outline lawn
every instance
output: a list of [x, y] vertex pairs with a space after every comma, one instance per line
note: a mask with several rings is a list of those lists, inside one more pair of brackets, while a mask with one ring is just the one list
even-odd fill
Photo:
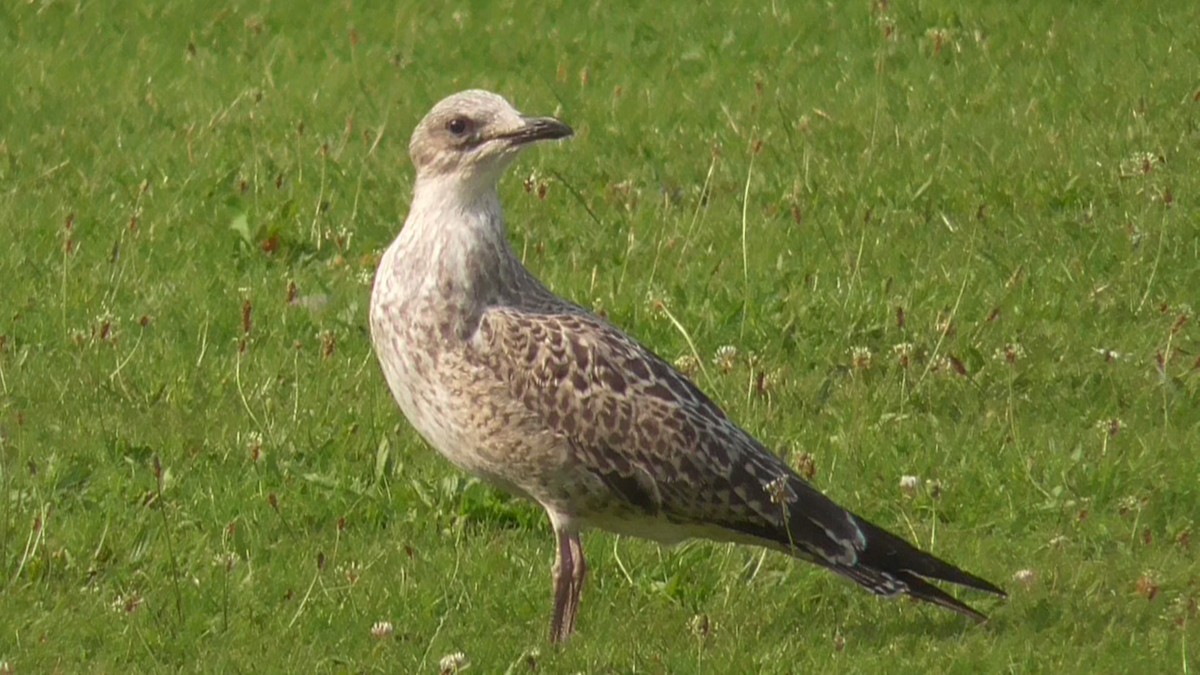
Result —
[[[474, 672], [1197, 672], [1200, 662], [1200, 41], [1194, 2], [1130, 3], [826, 3], [466, 3], [456, 10], [424, 3], [106, 2], [34, 1], [0, 7], [6, 79], [0, 98], [0, 382], [0, 672], [251, 671], [438, 673], [443, 657], [462, 651]], [[411, 128], [438, 98], [468, 86], [498, 90], [526, 112], [558, 115], [577, 129], [575, 139], [528, 152], [501, 185], [514, 249], [553, 290], [597, 310], [685, 369], [737, 420], [843, 504], [1009, 590], [1009, 600], [959, 594], [993, 618], [981, 627], [927, 606], [878, 600], [811, 566], [753, 549], [697, 542], [670, 549], [596, 532], [584, 536], [591, 569], [576, 637], [563, 649], [547, 645], [553, 539], [543, 512], [460, 475], [417, 437], [392, 402], [368, 342], [367, 308], [374, 265], [403, 222], [413, 180], [406, 147]]]

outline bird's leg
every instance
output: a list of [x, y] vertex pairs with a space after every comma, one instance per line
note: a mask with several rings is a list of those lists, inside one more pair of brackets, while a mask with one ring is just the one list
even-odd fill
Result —
[[562, 643], [573, 634], [587, 568], [578, 534], [558, 529], [557, 534], [556, 559], [553, 569], [555, 593], [555, 602], [551, 625], [551, 643]]
[[568, 606], [569, 625], [568, 634], [573, 633], [578, 612], [587, 571], [587, 567], [579, 534], [574, 534], [569, 537], [569, 545], [572, 550], [572, 556], [574, 563]]

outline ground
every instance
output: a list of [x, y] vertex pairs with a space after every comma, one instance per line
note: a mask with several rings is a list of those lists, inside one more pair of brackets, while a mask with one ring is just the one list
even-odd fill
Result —
[[[475, 672], [1189, 672], [1200, 662], [1200, 208], [1200, 45], [1194, 3], [1006, 3], [971, 9], [952, 2], [750, 3], [500, 3], [449, 10], [420, 3], [95, 3], [41, 1], [0, 8], [7, 85], [0, 92], [0, 218], [9, 237], [0, 252], [0, 671], [255, 670], [438, 672], [442, 657], [461, 651]], [[543, 513], [461, 476], [419, 441], [392, 403], [368, 343], [366, 313], [374, 264], [403, 221], [413, 179], [405, 148], [412, 125], [441, 96], [477, 85], [501, 92], [528, 113], [561, 115], [578, 136], [528, 152], [501, 185], [515, 249], [553, 290], [600, 311], [686, 370], [738, 420], [842, 503], [1011, 591], [1009, 601], [962, 593], [993, 619], [983, 627], [911, 602], [882, 602], [812, 567], [756, 550], [697, 542], [670, 549], [596, 532], [584, 537], [592, 572], [576, 638], [561, 650], [547, 645], [553, 541]]]

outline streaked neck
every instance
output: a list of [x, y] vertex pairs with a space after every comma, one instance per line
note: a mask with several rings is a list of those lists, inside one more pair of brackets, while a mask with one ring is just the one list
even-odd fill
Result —
[[470, 298], [477, 302], [490, 303], [520, 276], [520, 265], [513, 254], [507, 240], [503, 214], [495, 185], [473, 185], [460, 180], [449, 180], [443, 177], [420, 177], [414, 188], [414, 197], [405, 226], [393, 246], [406, 265], [439, 295]]

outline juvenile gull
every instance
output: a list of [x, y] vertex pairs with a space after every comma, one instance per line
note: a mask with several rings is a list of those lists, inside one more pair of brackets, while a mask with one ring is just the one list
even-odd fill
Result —
[[381, 259], [372, 295], [370, 317], [372, 342], [391, 391], [404, 414], [425, 440], [458, 467], [511, 493], [536, 501], [547, 511], [557, 539], [551, 641], [560, 642], [573, 634], [586, 568], [578, 533], [588, 526], [669, 543], [693, 537], [758, 545], [778, 550], [829, 569], [884, 597], [906, 594], [982, 621], [986, 617], [927, 581], [935, 578], [1004, 596], [999, 587], [920, 550], [895, 535], [836, 505], [736, 424], [686, 377], [619, 329], [582, 308], [555, 296], [523, 267], [508, 243], [496, 184], [506, 168], [528, 143], [570, 137], [573, 129], [553, 118], [523, 116], [497, 94], [472, 89], [439, 101], [414, 130], [409, 147], [417, 178], [407, 223]]

